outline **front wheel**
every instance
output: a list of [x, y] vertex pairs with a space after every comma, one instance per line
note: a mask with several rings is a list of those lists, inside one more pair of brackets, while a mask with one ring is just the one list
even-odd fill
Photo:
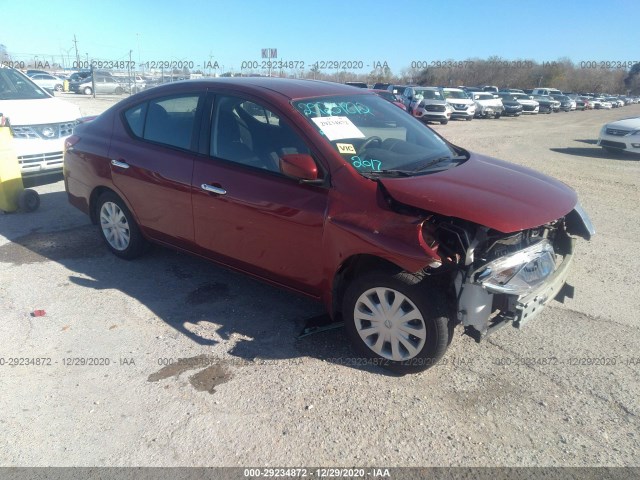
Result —
[[91, 87], [85, 87], [84, 90], [84, 94], [86, 95], [90, 95], [92, 94], [92, 90]]
[[442, 120], [441, 119], [440, 124], [445, 125], [448, 123], [448, 120]]
[[121, 199], [114, 192], [105, 192], [99, 198], [97, 204], [97, 214], [101, 235], [108, 247], [115, 255], [124, 259], [133, 259], [139, 256], [143, 253], [146, 242], [139, 229], [130, 211]]
[[495, 113], [494, 116], [495, 119], [499, 119], [501, 117], [501, 113]]
[[443, 357], [449, 342], [449, 323], [444, 293], [441, 289], [428, 285], [405, 272], [395, 274], [371, 273], [355, 278], [345, 293], [342, 312], [347, 335], [358, 352], [375, 363], [397, 373], [404, 374], [422, 371], [434, 365]]

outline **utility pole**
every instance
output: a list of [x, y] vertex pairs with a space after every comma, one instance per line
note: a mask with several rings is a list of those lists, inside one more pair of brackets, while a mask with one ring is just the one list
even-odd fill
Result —
[[80, 59], [78, 51], [77, 44], [76, 36], [74, 33], [74, 38], [73, 40], [75, 49], [76, 59], [76, 67], [79, 71], [80, 69]]
[[129, 92], [130, 96], [133, 93], [131, 85], [131, 70], [132, 50], [130, 50], [129, 55], [129, 62], [128, 66], [129, 72], [128, 76]]

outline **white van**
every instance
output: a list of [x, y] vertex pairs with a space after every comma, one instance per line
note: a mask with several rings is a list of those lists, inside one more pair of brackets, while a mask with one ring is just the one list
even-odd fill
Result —
[[536, 88], [533, 90], [532, 95], [563, 95], [563, 94], [560, 90], [553, 88], [546, 87], [542, 88]]
[[13, 138], [13, 145], [17, 155], [23, 177], [54, 173], [62, 171], [63, 161], [64, 141], [69, 136], [81, 115], [78, 107], [54, 97], [31, 81], [27, 76], [12, 68], [0, 65], [0, 113], [9, 119]]

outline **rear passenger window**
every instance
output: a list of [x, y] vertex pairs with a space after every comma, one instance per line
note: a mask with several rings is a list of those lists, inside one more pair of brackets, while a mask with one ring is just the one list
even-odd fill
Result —
[[125, 119], [133, 134], [148, 141], [185, 149], [191, 149], [196, 118], [196, 113], [200, 99], [200, 95], [187, 95], [189, 96], [167, 97], [153, 100], [147, 103], [131, 108], [125, 112]]

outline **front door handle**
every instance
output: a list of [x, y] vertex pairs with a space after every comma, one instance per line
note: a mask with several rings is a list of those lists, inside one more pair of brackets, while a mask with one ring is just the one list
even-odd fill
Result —
[[111, 160], [111, 165], [121, 168], [126, 169], [128, 169], [130, 166], [125, 162], [118, 161], [114, 159]]
[[205, 183], [201, 185], [201, 188], [206, 191], [209, 192], [221, 195], [224, 195], [228, 192], [222, 188], [213, 186]]

